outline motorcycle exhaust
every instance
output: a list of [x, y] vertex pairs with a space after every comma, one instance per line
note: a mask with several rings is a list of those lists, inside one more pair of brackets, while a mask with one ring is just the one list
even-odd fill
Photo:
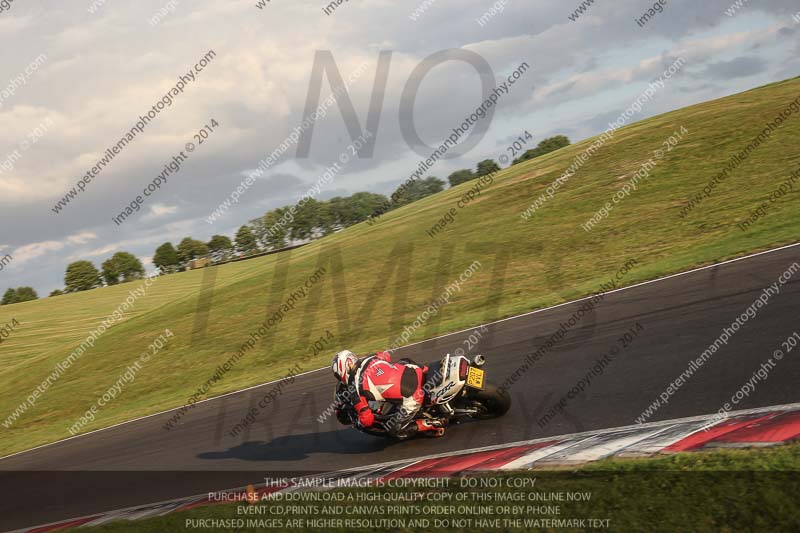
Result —
[[482, 367], [485, 364], [486, 360], [484, 356], [479, 354], [474, 357], [473, 361], [474, 365], [478, 367]]

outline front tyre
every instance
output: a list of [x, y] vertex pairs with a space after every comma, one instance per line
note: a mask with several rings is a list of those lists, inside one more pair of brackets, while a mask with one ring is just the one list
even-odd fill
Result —
[[467, 398], [478, 408], [478, 413], [473, 417], [479, 419], [489, 419], [503, 416], [511, 408], [511, 397], [507, 392], [492, 385], [487, 384], [483, 390], [475, 390], [468, 392]]

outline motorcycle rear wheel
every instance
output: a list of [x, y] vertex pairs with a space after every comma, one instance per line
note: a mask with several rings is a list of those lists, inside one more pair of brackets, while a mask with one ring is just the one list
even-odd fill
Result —
[[473, 417], [479, 419], [489, 419], [503, 416], [511, 408], [511, 397], [507, 392], [492, 385], [487, 384], [483, 390], [469, 390], [466, 396], [466, 399], [479, 407], [479, 412]]

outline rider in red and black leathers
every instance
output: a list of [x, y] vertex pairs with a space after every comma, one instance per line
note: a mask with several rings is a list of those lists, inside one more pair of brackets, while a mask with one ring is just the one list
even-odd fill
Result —
[[[393, 438], [403, 440], [421, 432], [430, 436], [442, 436], [444, 432], [444, 421], [437, 419], [414, 420], [415, 416], [422, 406], [425, 399], [423, 384], [427, 367], [421, 367], [406, 358], [393, 364], [389, 352], [380, 352], [358, 360], [346, 376], [347, 383], [341, 383], [336, 396], [337, 401], [336, 414], [339, 421], [345, 424], [351, 424], [351, 413], [357, 416], [357, 424], [363, 428], [372, 428], [379, 424]], [[386, 401], [394, 403], [398, 406], [387, 419], [376, 422], [375, 415], [369, 406], [369, 401]]]

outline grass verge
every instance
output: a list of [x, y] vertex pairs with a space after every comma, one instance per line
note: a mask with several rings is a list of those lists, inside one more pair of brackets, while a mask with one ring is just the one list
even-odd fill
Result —
[[[785, 148], [800, 145], [800, 116], [791, 116], [687, 217], [679, 217], [682, 207], [800, 93], [800, 77], [665, 114], [620, 129], [529, 221], [520, 215], [593, 142], [593, 138], [502, 171], [477, 199], [461, 210], [441, 235], [431, 238], [425, 233], [472, 187], [469, 182], [386, 214], [375, 225], [361, 224], [294, 251], [197, 271], [165, 276], [36, 400], [35, 404], [10, 423], [8, 418], [103, 318], [116, 310], [136, 283], [1, 307], [0, 324], [16, 319], [21, 324], [0, 350], [0, 456], [69, 436], [68, 428], [109, 389], [157, 336], [168, 327], [176, 336], [83, 428], [83, 432], [181, 405], [216, 372], [319, 266], [327, 268], [327, 275], [283, 317], [278, 325], [204, 394], [209, 397], [280, 377], [299, 362], [304, 370], [325, 366], [335, 348], [346, 347], [362, 352], [386, 347], [475, 260], [482, 266], [424, 326], [414, 331], [411, 342], [594, 293], [631, 257], [639, 264], [623, 281], [629, 284], [796, 241], [800, 232], [800, 195], [793, 191], [774, 204], [767, 215], [746, 232], [737, 226], [800, 166], [800, 155]], [[589, 233], [580, 227], [681, 127], [689, 131], [677, 145], [666, 153], [644, 182]], [[326, 350], [314, 356], [312, 343], [329, 332], [333, 338]]]
[[[240, 531], [289, 530], [299, 526], [311, 531], [348, 531], [360, 525], [375, 531], [436, 531], [444, 528], [478, 532], [493, 529], [534, 531], [604, 529], [615, 531], [673, 532], [678, 531], [795, 531], [800, 518], [800, 443], [763, 449], [745, 449], [687, 453], [647, 459], [611, 459], [587, 465], [576, 470], [540, 470], [467, 480], [461, 478], [448, 481], [448, 486], [431, 489], [410, 486], [332, 491], [334, 498], [299, 501], [276, 498], [251, 505], [241, 503], [216, 505], [135, 522], [116, 522], [89, 530], [101, 533], [121, 531], [142, 533], [158, 531]], [[422, 495], [412, 503], [398, 499], [413, 494]], [[411, 521], [422, 518], [429, 520], [427, 526]]]

